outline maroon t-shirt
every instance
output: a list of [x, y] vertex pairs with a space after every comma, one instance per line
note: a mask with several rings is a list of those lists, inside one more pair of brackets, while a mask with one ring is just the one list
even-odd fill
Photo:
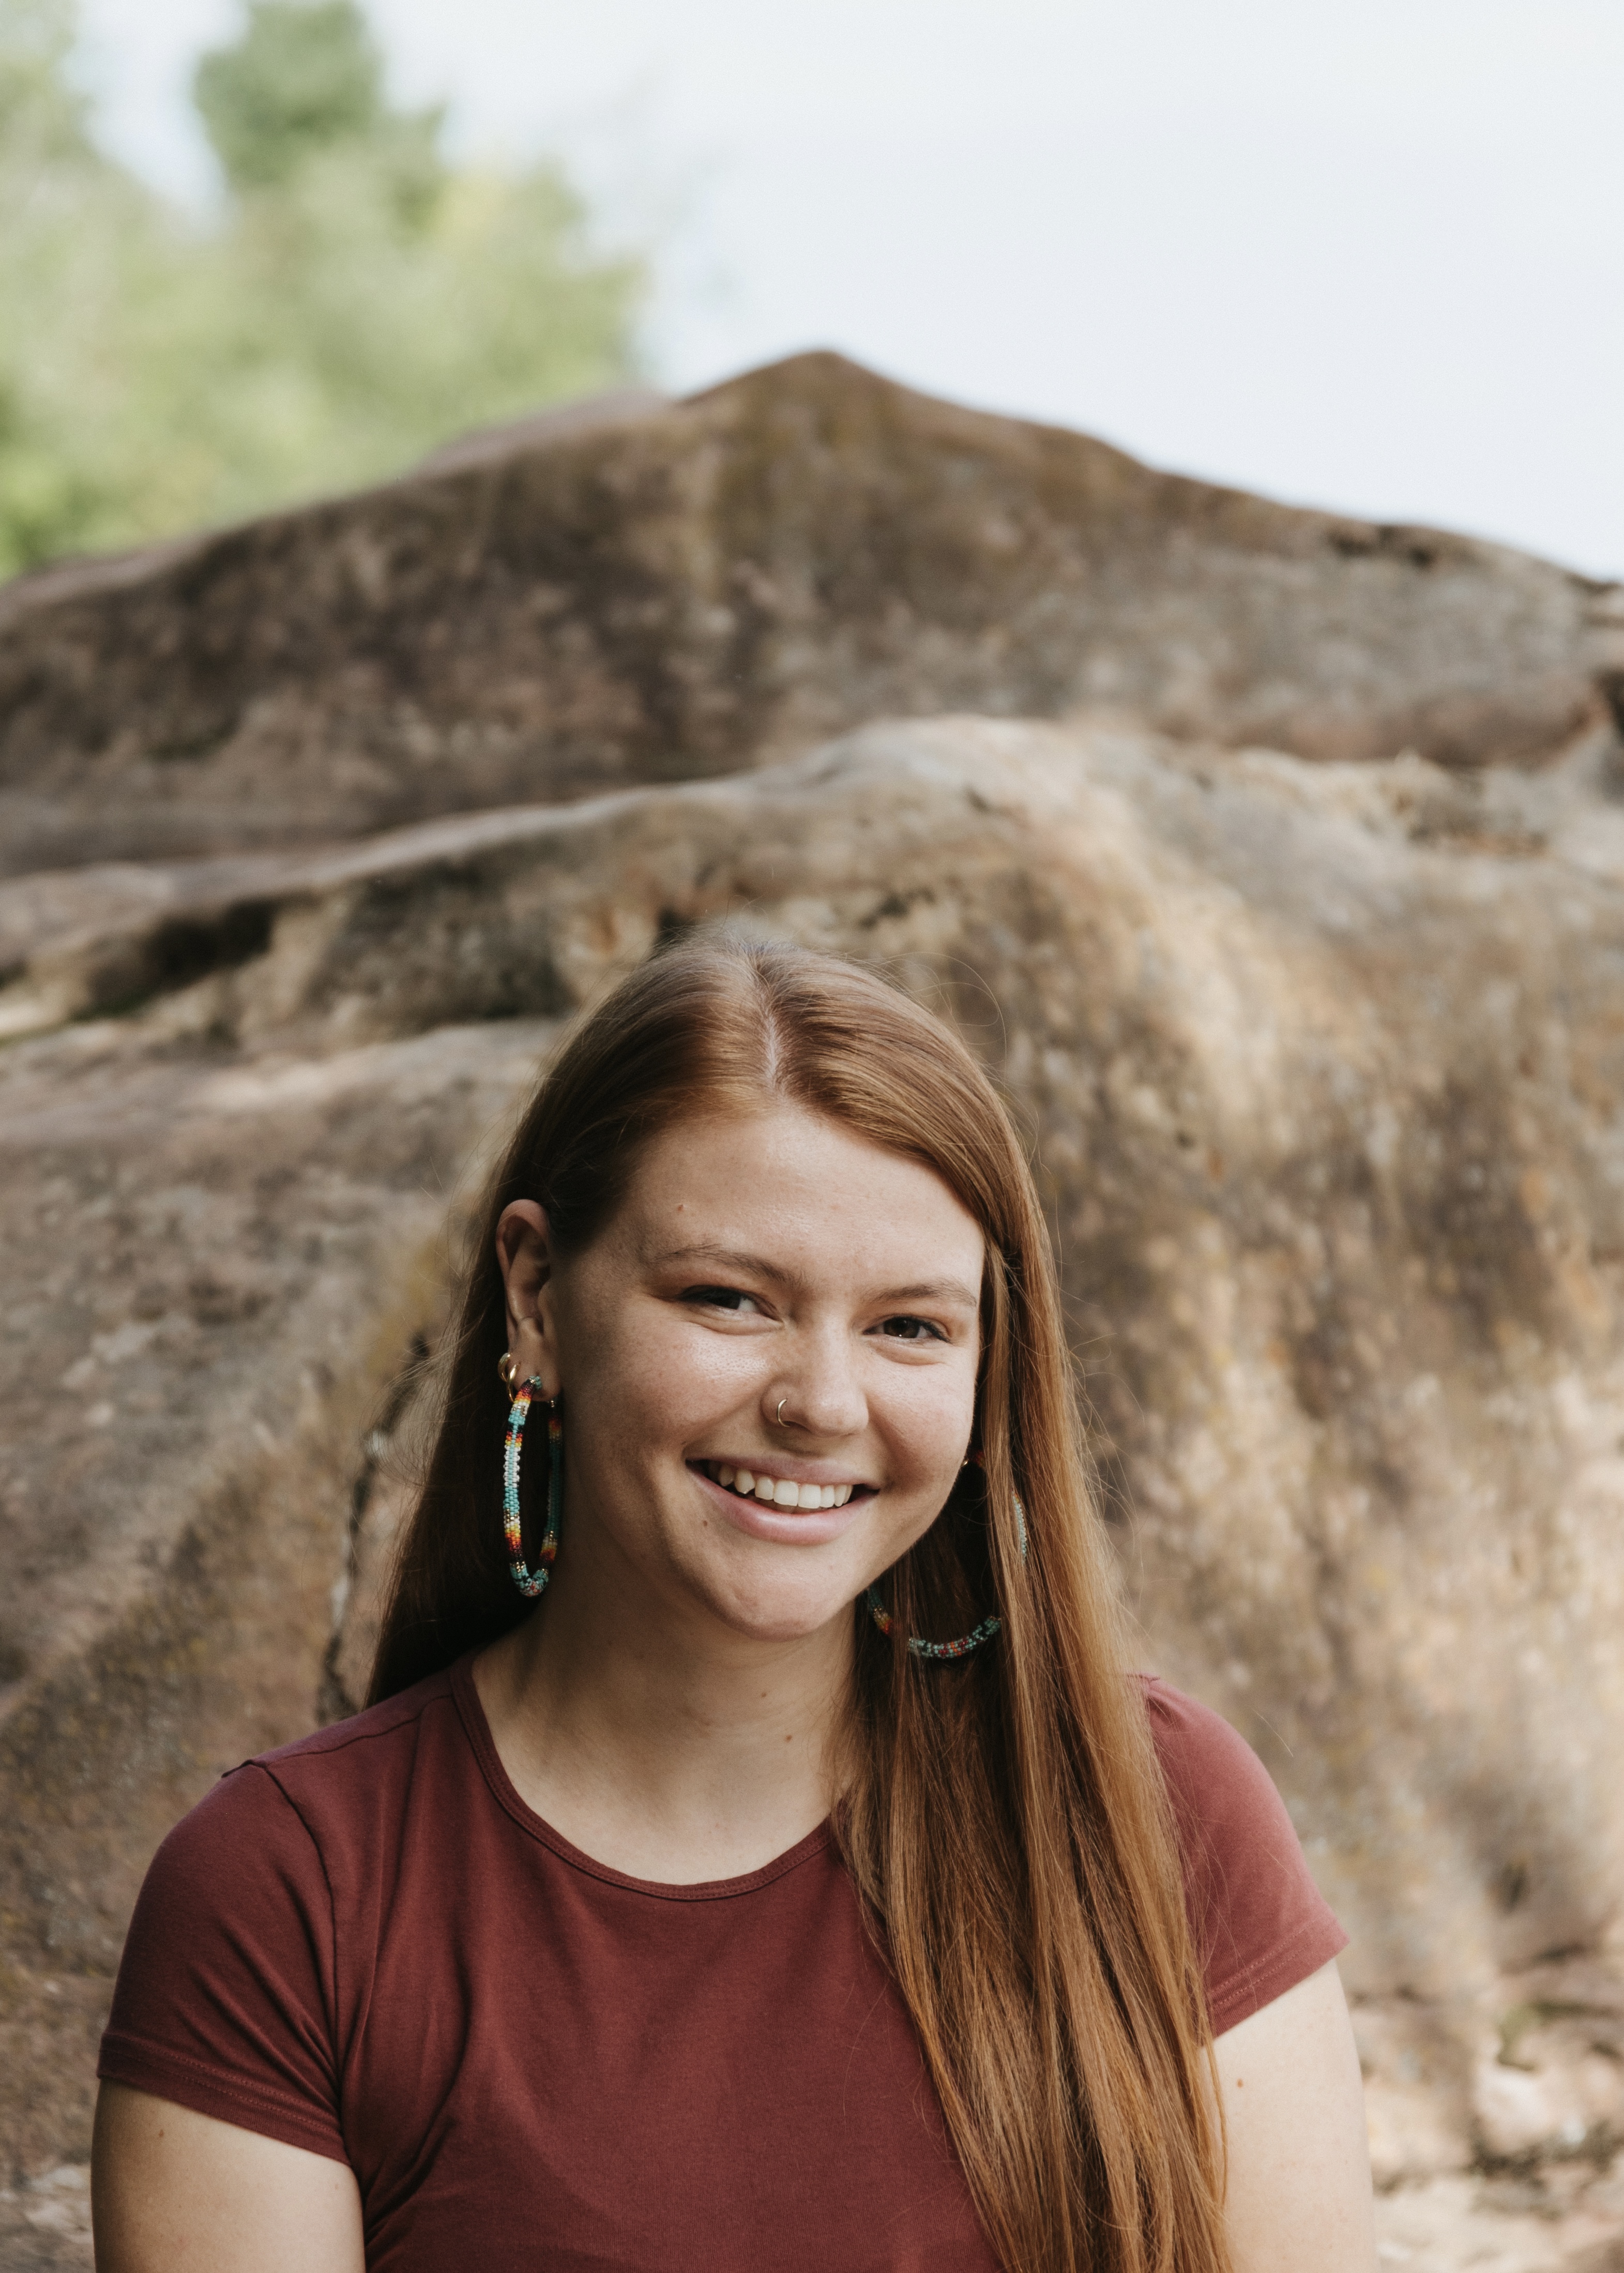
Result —
[[[134, 1912], [101, 2056], [101, 2076], [353, 2165], [364, 2206], [367, 2265], [381, 2273], [996, 2273], [903, 2003], [867, 1935], [852, 1886], [826, 1827], [745, 1878], [682, 1887], [636, 1881], [580, 1854], [526, 1807], [501, 1766], [466, 1661], [380, 1706], [232, 1772], [165, 1839]], [[1346, 1939], [1313, 1885], [1284, 1807], [1255, 1756], [1219, 1717], [1158, 1682], [1146, 1683], [1147, 1707], [1181, 1827], [1188, 1899], [1219, 2033], [1321, 1967]]]

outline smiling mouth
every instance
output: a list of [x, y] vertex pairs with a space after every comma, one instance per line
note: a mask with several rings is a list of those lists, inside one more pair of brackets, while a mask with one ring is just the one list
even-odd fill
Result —
[[844, 1506], [855, 1492], [866, 1492], [870, 1488], [849, 1482], [822, 1485], [756, 1474], [747, 1467], [707, 1459], [694, 1463], [709, 1479], [737, 1496], [787, 1509], [823, 1510]]

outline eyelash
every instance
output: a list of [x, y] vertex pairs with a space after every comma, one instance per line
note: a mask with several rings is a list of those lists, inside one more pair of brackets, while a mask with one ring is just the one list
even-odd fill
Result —
[[[942, 1329], [932, 1322], [908, 1314], [897, 1314], [880, 1322], [880, 1332], [889, 1339], [916, 1342], [928, 1337], [942, 1343], [948, 1339]], [[684, 1301], [725, 1310], [734, 1315], [742, 1315], [742, 1305], [756, 1299], [738, 1288], [700, 1286], [685, 1290]], [[889, 1332], [893, 1327], [909, 1327], [919, 1331], [905, 1334]]]
[[737, 1306], [755, 1300], [742, 1290], [722, 1287], [700, 1286], [685, 1289], [683, 1300], [709, 1307], [737, 1310]]

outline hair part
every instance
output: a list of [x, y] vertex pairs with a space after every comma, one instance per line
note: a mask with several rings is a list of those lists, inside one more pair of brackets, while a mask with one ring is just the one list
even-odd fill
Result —
[[[507, 1579], [499, 1469], [507, 1401], [495, 1369], [507, 1338], [495, 1229], [510, 1203], [539, 1201], [563, 1254], [584, 1249], [612, 1219], [647, 1141], [682, 1121], [794, 1103], [933, 1170], [977, 1221], [985, 1238], [977, 1427], [986, 1467], [969, 1470], [934, 1525], [888, 1573], [894, 1629], [887, 1639], [858, 1611], [837, 1828], [850, 1872], [908, 2005], [989, 2241], [1012, 2273], [1225, 2273], [1221, 2142], [1200, 1966], [1186, 1913], [1176, 1832], [1138, 1686], [1127, 1676], [1110, 1549], [1091, 1494], [1050, 1239], [1027, 1165], [996, 1090], [956, 1034], [879, 975], [829, 955], [720, 936], [680, 941], [646, 964], [576, 1027], [526, 1110], [480, 1210], [475, 1248], [443, 1369], [443, 1405], [419, 1502], [403, 1538], [377, 1653], [370, 1699], [385, 1699], [513, 1628], [528, 1612]], [[907, 1635], [960, 1632], [992, 1606], [1003, 1624], [998, 1641], [964, 1662], [933, 1665], [907, 1650]]]

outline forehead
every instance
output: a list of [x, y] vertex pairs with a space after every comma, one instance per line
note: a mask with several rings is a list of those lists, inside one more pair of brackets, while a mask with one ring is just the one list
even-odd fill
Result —
[[644, 1261], [702, 1239], [757, 1253], [770, 1247], [775, 1258], [802, 1272], [818, 1266], [887, 1280], [937, 1273], [950, 1260], [974, 1285], [979, 1282], [984, 1241], [977, 1224], [941, 1178], [925, 1165], [872, 1143], [835, 1121], [787, 1105], [750, 1116], [685, 1121], [650, 1142], [639, 1161], [615, 1227]]

